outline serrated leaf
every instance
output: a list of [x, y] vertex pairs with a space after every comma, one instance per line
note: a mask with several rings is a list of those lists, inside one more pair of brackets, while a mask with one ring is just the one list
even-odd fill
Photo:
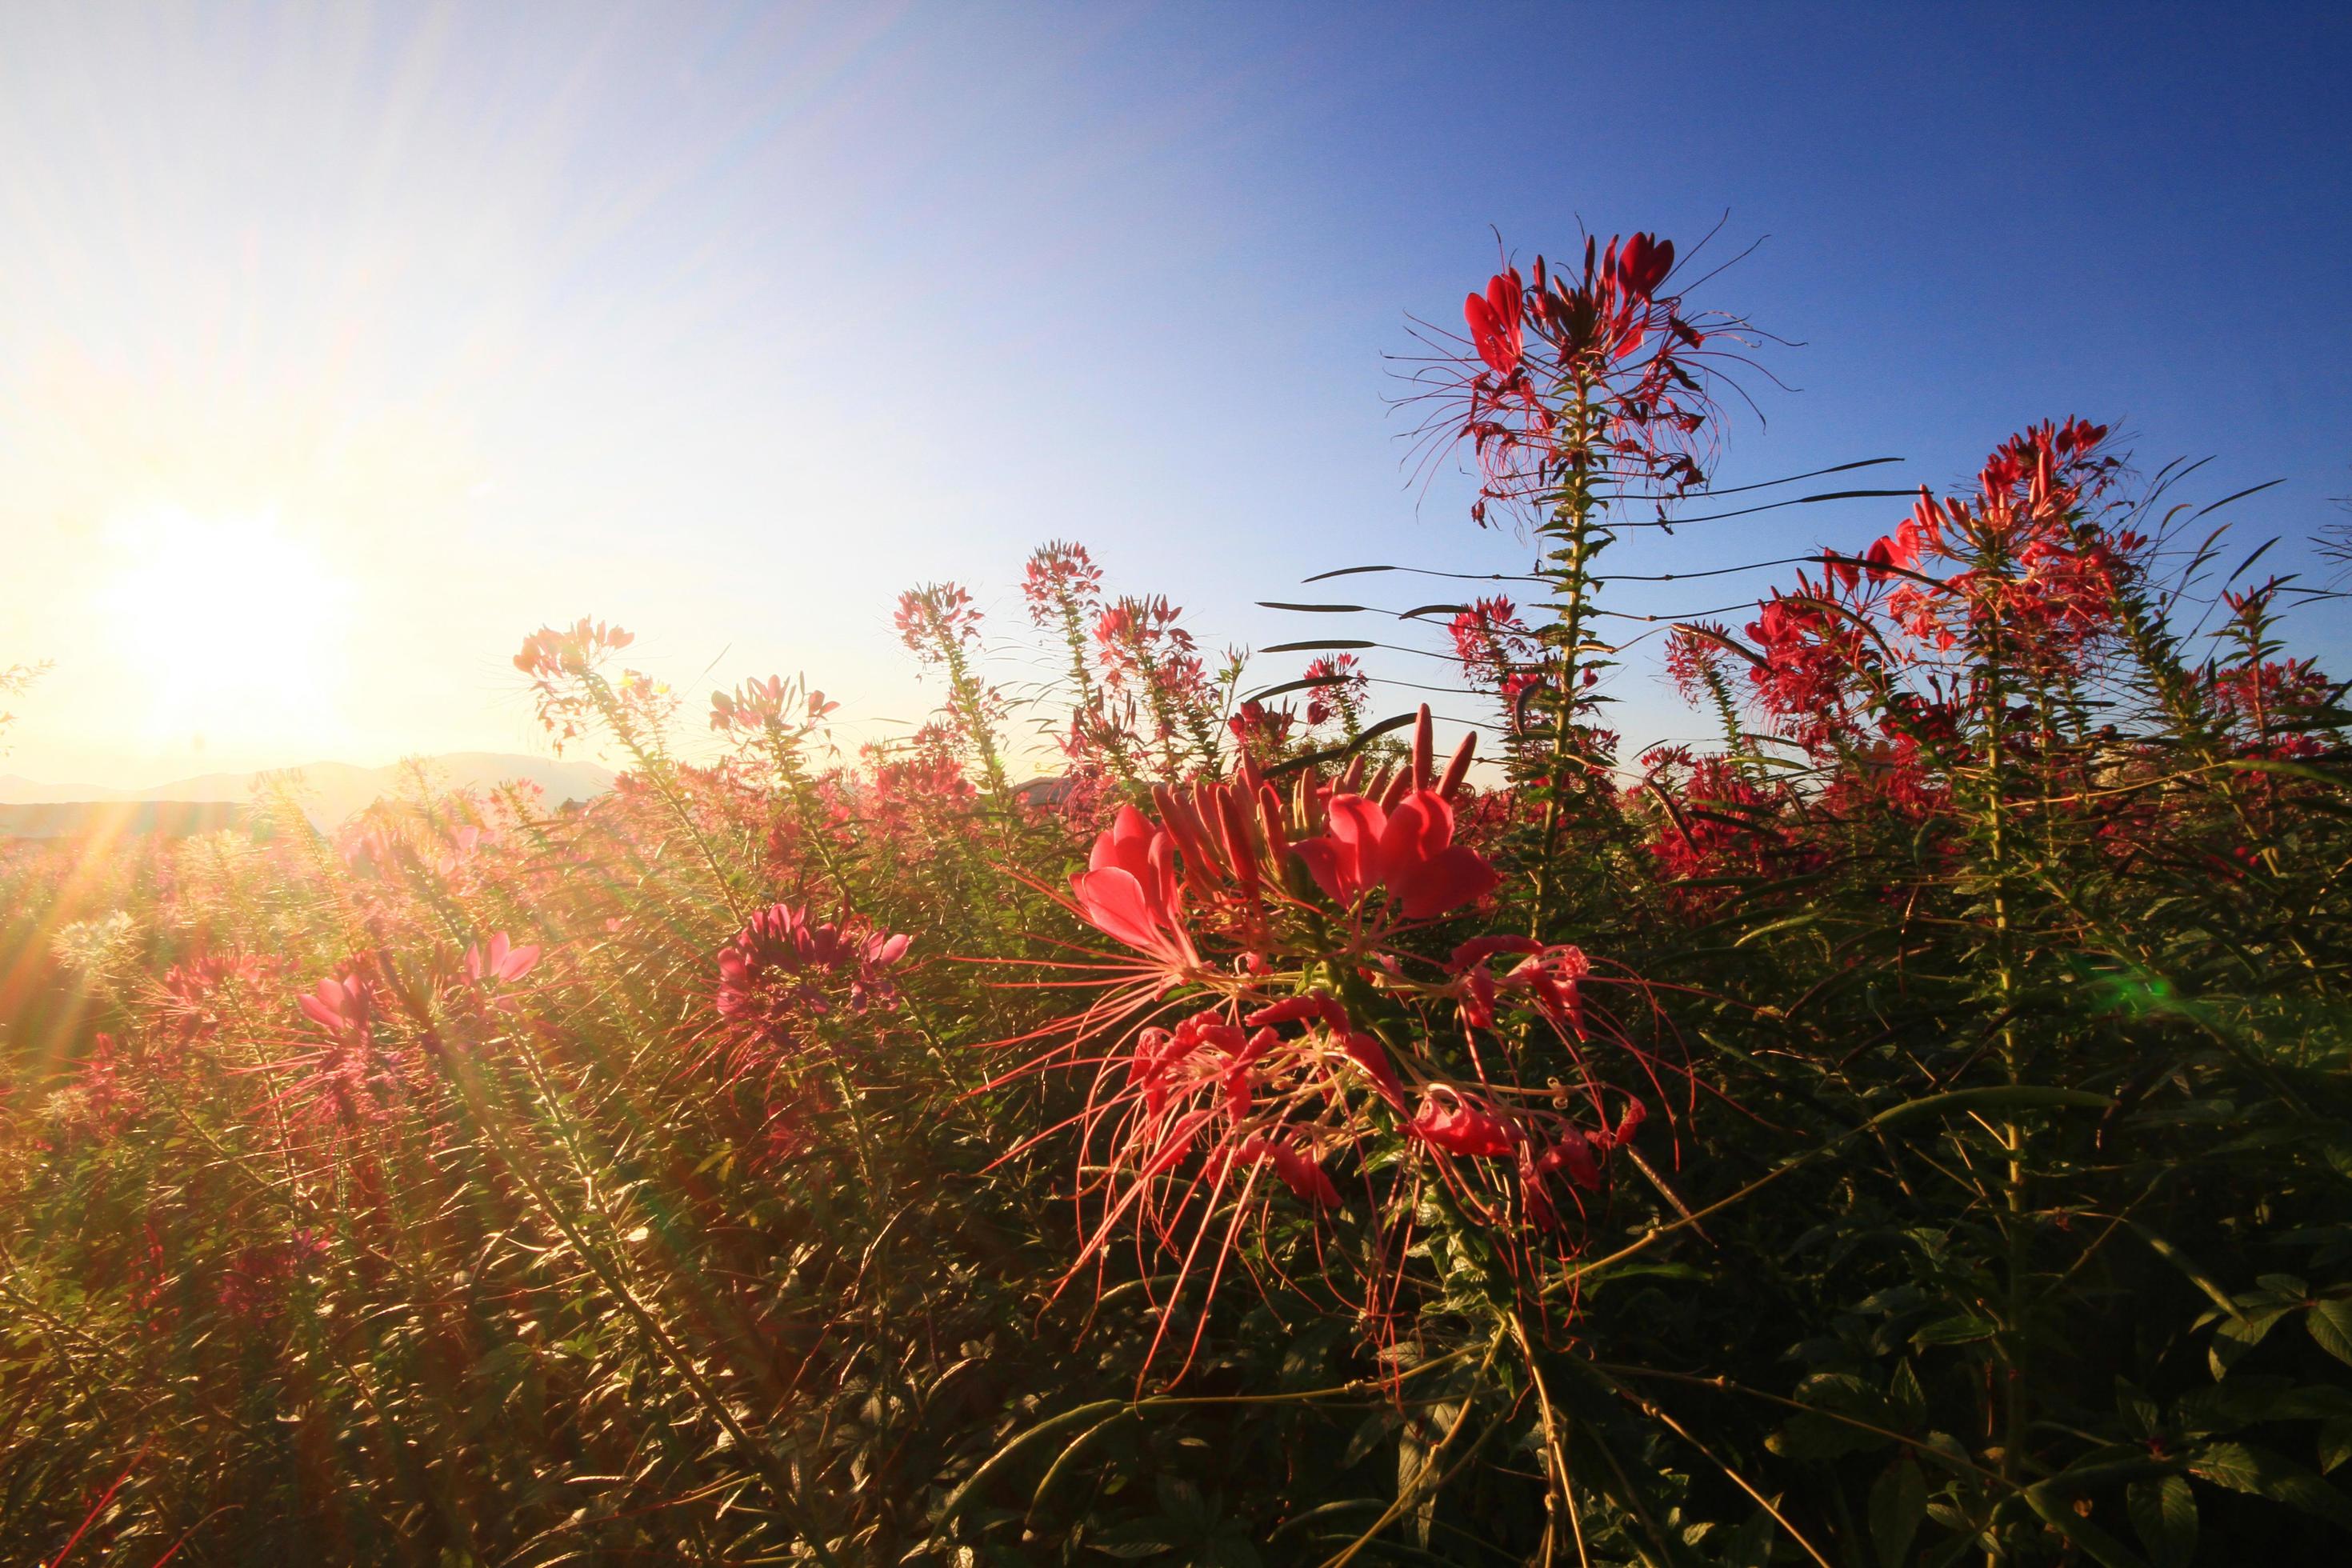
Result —
[[2311, 1338], [2326, 1352], [2348, 1364], [2352, 1364], [2352, 1299], [2337, 1298], [2316, 1302], [2304, 1317], [2305, 1326]]
[[2195, 1556], [2200, 1520], [2192, 1489], [2183, 1477], [2168, 1476], [2132, 1482], [2126, 1489], [2126, 1505], [2133, 1525], [2155, 1568], [2187, 1568]]
[[2337, 1417], [2326, 1421], [2320, 1428], [2317, 1438], [2317, 1465], [2322, 1474], [2328, 1474], [2352, 1458], [2352, 1417]]
[[1979, 1342], [1992, 1337], [1998, 1331], [1998, 1325], [1990, 1320], [1970, 1314], [1958, 1314], [1933, 1321], [1915, 1330], [1911, 1337], [1913, 1342], [1919, 1346], [1958, 1344]]
[[1873, 1486], [1868, 1501], [1869, 1532], [1882, 1568], [1905, 1568], [1915, 1537], [1926, 1515], [1927, 1497], [1927, 1480], [1916, 1461], [1906, 1456], [1882, 1473]]
[[2224, 1377], [2244, 1356], [2262, 1342], [2284, 1313], [2283, 1309], [2263, 1309], [2246, 1312], [2243, 1316], [2223, 1320], [2217, 1327], [2209, 1352], [2209, 1363], [2216, 1381]]
[[1139, 1560], [1175, 1550], [1176, 1542], [1162, 1538], [1169, 1532], [1158, 1521], [1145, 1521], [1115, 1527], [1086, 1543], [1089, 1550], [1116, 1559]]
[[2352, 1501], [2324, 1479], [2273, 1452], [2249, 1444], [2231, 1442], [2207, 1445], [2189, 1460], [2189, 1473], [2209, 1483], [2279, 1501], [2352, 1531]]

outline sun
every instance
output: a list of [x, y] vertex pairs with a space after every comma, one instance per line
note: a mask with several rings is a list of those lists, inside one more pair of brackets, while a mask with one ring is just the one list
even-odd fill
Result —
[[266, 745], [326, 739], [340, 728], [332, 701], [341, 671], [350, 587], [310, 546], [268, 516], [210, 519], [166, 509], [127, 519], [110, 531], [121, 565], [100, 594], [100, 611], [116, 652], [130, 667], [148, 698], [145, 725], [151, 739], [196, 744]]

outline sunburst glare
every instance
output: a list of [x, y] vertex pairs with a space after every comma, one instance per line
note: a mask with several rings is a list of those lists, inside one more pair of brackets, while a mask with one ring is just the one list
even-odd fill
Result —
[[267, 514], [212, 519], [167, 509], [124, 519], [109, 531], [121, 566], [100, 595], [100, 613], [116, 653], [142, 673], [148, 700], [142, 720], [151, 739], [197, 744], [326, 742], [342, 729], [330, 699], [343, 650], [341, 633], [352, 587], [317, 551]]

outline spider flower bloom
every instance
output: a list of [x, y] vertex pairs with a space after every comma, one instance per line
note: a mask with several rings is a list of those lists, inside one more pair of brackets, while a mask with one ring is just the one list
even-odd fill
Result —
[[1521, 315], [1524, 289], [1516, 269], [1493, 277], [1484, 295], [1473, 293], [1465, 298], [1465, 317], [1481, 360], [1498, 375], [1508, 377], [1518, 372], [1523, 353], [1524, 338]]
[[968, 591], [952, 583], [931, 584], [901, 594], [893, 624], [905, 646], [927, 664], [943, 658], [945, 648], [961, 647], [979, 639], [982, 617]]
[[1336, 656], [1318, 657], [1306, 667], [1302, 678], [1311, 685], [1306, 716], [1308, 728], [1319, 727], [1336, 716], [1341, 719], [1353, 735], [1368, 689], [1369, 679], [1356, 657], [1343, 652]]
[[1296, 723], [1296, 717], [1287, 707], [1274, 710], [1255, 699], [1244, 702], [1234, 715], [1227, 721], [1227, 727], [1238, 744], [1252, 754], [1264, 755], [1276, 753], [1286, 744]]
[[1407, 1130], [1414, 1138], [1445, 1153], [1477, 1158], [1494, 1158], [1510, 1154], [1525, 1136], [1513, 1121], [1488, 1107], [1475, 1105], [1451, 1087], [1436, 1087], [1428, 1091]]
[[[1538, 257], [1530, 278], [1507, 266], [1463, 303], [1463, 333], [1424, 328], [1419, 334], [1434, 353], [1417, 375], [1433, 413], [1420, 433], [1425, 453], [1461, 442], [1471, 450], [1483, 482], [1472, 516], [1484, 523], [1491, 502], [1543, 514], [1568, 474], [1601, 477], [1660, 498], [1686, 493], [1702, 482], [1715, 407], [1710, 383], [1745, 348], [1735, 317], [1690, 311], [1671, 287], [1676, 254], [1671, 242], [1640, 233], [1611, 240], [1604, 251], [1588, 239], [1580, 271], [1549, 268]], [[1727, 336], [1734, 348], [1708, 342]]]
[[822, 691], [806, 689], [802, 678], [770, 677], [763, 680], [754, 679], [740, 682], [733, 691], [713, 691], [709, 726], [715, 731], [740, 731], [757, 732], [778, 730], [806, 729], [815, 725], [839, 708], [840, 703], [828, 700]]
[[803, 1017], [829, 1013], [835, 1004], [824, 982], [845, 985], [852, 1010], [889, 1003], [897, 994], [887, 972], [906, 953], [912, 938], [883, 932], [855, 918], [839, 922], [813, 923], [804, 908], [781, 902], [754, 913], [718, 956], [719, 981], [714, 1005], [728, 1022], [772, 1032]]
[[297, 997], [299, 1010], [340, 1043], [362, 1044], [368, 1042], [373, 1007], [373, 993], [364, 978], [353, 976], [345, 979], [325, 978], [319, 982], [313, 994]]
[[1029, 560], [1022, 591], [1033, 621], [1040, 626], [1055, 624], [1070, 616], [1083, 616], [1099, 599], [1104, 575], [1081, 544], [1055, 541], [1039, 548]]
[[1173, 839], [1165, 828], [1156, 827], [1131, 805], [1123, 805], [1110, 828], [1098, 835], [1089, 858], [1089, 870], [1071, 877], [1072, 899], [1081, 919], [1106, 934], [1178, 970], [1198, 968], [1200, 958], [1183, 924]]
[[478, 943], [469, 947], [464, 958], [467, 979], [478, 985], [491, 980], [510, 983], [520, 980], [536, 963], [542, 951], [536, 943], [514, 947], [504, 931], [493, 934], [486, 944]]
[[1491, 866], [1476, 851], [1454, 844], [1454, 809], [1435, 789], [1411, 789], [1390, 811], [1363, 795], [1338, 795], [1328, 804], [1326, 834], [1294, 847], [1319, 888], [1336, 903], [1351, 908], [1370, 889], [1384, 886], [1409, 920], [1433, 918], [1486, 895], [1500, 880]]
[[635, 641], [633, 633], [584, 617], [570, 628], [560, 630], [546, 626], [526, 638], [513, 662], [519, 669], [539, 680], [585, 674], [606, 654], [628, 647]]
[[1333, 1208], [1342, 1206], [1342, 1197], [1328, 1173], [1311, 1157], [1290, 1145], [1260, 1138], [1244, 1140], [1234, 1151], [1233, 1164], [1250, 1165], [1271, 1162], [1278, 1177], [1297, 1196], [1316, 1207]]

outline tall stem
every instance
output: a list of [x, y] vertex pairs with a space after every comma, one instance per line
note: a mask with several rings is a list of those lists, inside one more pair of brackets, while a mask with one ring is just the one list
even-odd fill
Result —
[[1592, 562], [1614, 537], [1597, 522], [1601, 503], [1592, 488], [1600, 423], [1591, 384], [1580, 380], [1563, 415], [1567, 457], [1565, 472], [1550, 518], [1540, 532], [1550, 544], [1538, 571], [1551, 583], [1555, 619], [1545, 637], [1555, 645], [1551, 666], [1556, 675], [1555, 710], [1548, 756], [1541, 849], [1537, 872], [1529, 934], [1541, 937], [1559, 882], [1556, 862], [1567, 812], [1570, 770], [1585, 766], [1577, 721], [1580, 708], [1580, 684], [1593, 614]]

